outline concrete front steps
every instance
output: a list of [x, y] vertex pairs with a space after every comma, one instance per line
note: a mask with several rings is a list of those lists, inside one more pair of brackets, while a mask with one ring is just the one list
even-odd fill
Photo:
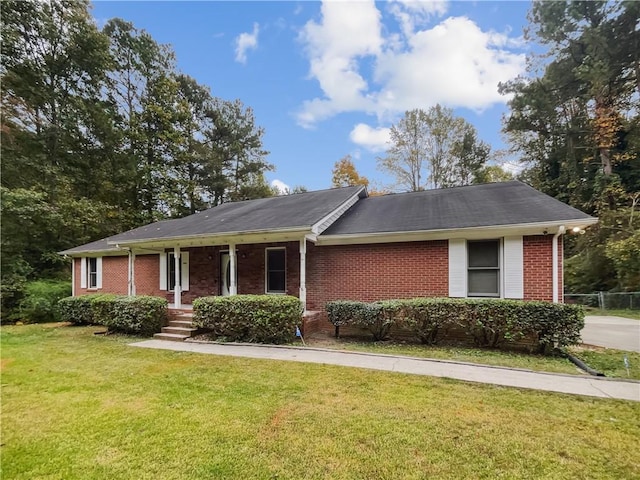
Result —
[[192, 312], [178, 312], [170, 315], [170, 319], [167, 326], [166, 326], [161, 329], [161, 333], [156, 333], [153, 337], [158, 340], [176, 341], [181, 342], [197, 334], [198, 330], [197, 328], [193, 327], [192, 320], [193, 315]]

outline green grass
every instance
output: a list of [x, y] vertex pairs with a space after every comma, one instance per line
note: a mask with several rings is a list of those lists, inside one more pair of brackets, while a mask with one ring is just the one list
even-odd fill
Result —
[[[549, 356], [492, 349], [484, 349], [468, 347], [440, 346], [430, 346], [390, 341], [378, 342], [357, 340], [349, 337], [337, 339], [320, 336], [307, 340], [307, 345], [342, 350], [397, 355], [472, 363], [555, 373], [587, 375], [566, 358], [561, 356]], [[583, 360], [587, 365], [603, 373], [608, 377], [640, 380], [640, 353], [593, 347], [576, 346], [569, 348], [569, 352]], [[625, 367], [623, 359], [626, 354], [630, 366], [628, 373]]]
[[391, 341], [379, 342], [353, 341], [348, 339], [343, 339], [336, 341], [308, 342], [310, 346], [317, 345], [327, 348], [407, 356], [483, 364], [487, 365], [526, 369], [556, 373], [585, 374], [568, 360], [559, 356], [548, 356], [524, 353], [466, 347], [438, 346], [424, 346], [426, 345], [396, 343]]
[[[582, 360], [588, 365], [594, 369], [603, 373], [608, 377], [630, 378], [640, 380], [640, 353], [594, 347], [587, 347], [578, 346], [568, 349], [572, 354]], [[626, 355], [629, 365], [629, 371], [627, 372], [624, 361]]]
[[640, 403], [489, 386], [442, 379], [332, 366], [225, 357], [127, 347], [130, 337], [92, 335], [93, 327], [7, 326], [0, 328], [2, 347], [2, 479], [190, 479], [213, 478], [238, 479], [424, 479], [473, 479], [514, 478], [523, 479], [640, 478], [637, 443], [640, 433]]
[[587, 315], [600, 316], [616, 316], [640, 320], [640, 310], [631, 310], [627, 309], [615, 310], [605, 310], [590, 308], [585, 309]]

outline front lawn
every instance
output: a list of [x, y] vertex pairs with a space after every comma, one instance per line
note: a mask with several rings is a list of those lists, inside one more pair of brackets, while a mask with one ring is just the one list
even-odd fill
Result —
[[[576, 367], [568, 358], [560, 356], [549, 356], [512, 351], [483, 348], [461, 347], [442, 345], [430, 346], [412, 343], [393, 341], [372, 342], [348, 337], [336, 339], [326, 335], [316, 334], [307, 340], [308, 346], [343, 350], [406, 356], [463, 362], [555, 373], [586, 375], [584, 371]], [[610, 377], [640, 380], [640, 353], [593, 347], [574, 346], [567, 348], [569, 352], [583, 360], [586, 364]], [[630, 366], [628, 373], [625, 368], [624, 361], [625, 354]]]
[[[608, 377], [627, 378], [640, 380], [640, 353], [592, 346], [575, 346], [568, 349], [573, 355], [579, 358], [592, 368], [603, 373]], [[625, 356], [629, 366], [628, 372], [625, 366]]]
[[326, 336], [318, 335], [306, 342], [311, 346], [335, 349], [406, 356], [473, 363], [514, 368], [519, 368], [556, 373], [575, 374], [585, 374], [566, 358], [483, 348], [444, 346], [428, 346], [419, 344], [390, 341], [375, 342], [371, 341], [364, 341], [347, 338], [334, 339]]
[[236, 479], [492, 478], [640, 478], [636, 444], [640, 433], [640, 404], [474, 384], [442, 379], [330, 366], [225, 357], [127, 347], [133, 337], [92, 335], [94, 328], [44, 325], [2, 327], [2, 479], [62, 478], [67, 479], [181, 479], [222, 478]]

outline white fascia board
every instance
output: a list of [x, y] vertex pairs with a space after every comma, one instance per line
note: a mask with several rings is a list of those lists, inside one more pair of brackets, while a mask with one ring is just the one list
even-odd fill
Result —
[[71, 258], [90, 257], [115, 256], [128, 255], [128, 251], [120, 250], [108, 249], [110, 250], [101, 250], [81, 251], [69, 253], [61, 253], [59, 254]]
[[339, 206], [321, 219], [312, 226], [311, 229], [314, 234], [319, 235], [328, 228], [336, 221], [351, 207], [360, 199], [360, 195], [364, 192], [366, 197], [366, 187], [362, 186], [358, 191]]
[[312, 233], [309, 226], [303, 227], [296, 227], [273, 230], [252, 231], [240, 232], [227, 232], [219, 234], [206, 234], [187, 236], [180, 236], [112, 242], [122, 246], [145, 248], [193, 247], [202, 246], [209, 246], [235, 244], [267, 243], [274, 242], [298, 241], [306, 235]]
[[422, 231], [388, 232], [382, 232], [358, 234], [318, 236], [317, 246], [380, 243], [394, 243], [412, 241], [445, 240], [454, 238], [475, 239], [487, 239], [513, 235], [537, 235], [554, 234], [559, 226], [564, 225], [568, 234], [573, 227], [583, 229], [598, 222], [597, 218], [592, 217], [585, 219], [521, 224], [503, 225]]
[[[125, 256], [127, 256], [129, 252], [129, 248], [118, 248], [116, 249], [112, 248], [107, 250], [91, 250], [68, 253], [58, 253], [61, 255], [72, 258], [91, 257]], [[137, 256], [142, 256], [146, 255], [157, 254], [164, 250], [160, 249], [149, 249], [141, 247], [142, 248], [131, 248]]]

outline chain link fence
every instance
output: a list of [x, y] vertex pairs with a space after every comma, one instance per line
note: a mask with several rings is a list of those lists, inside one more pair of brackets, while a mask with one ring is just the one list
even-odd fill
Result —
[[565, 294], [564, 299], [565, 303], [578, 304], [605, 310], [627, 309], [632, 310], [640, 310], [640, 292], [599, 292], [590, 294]]

